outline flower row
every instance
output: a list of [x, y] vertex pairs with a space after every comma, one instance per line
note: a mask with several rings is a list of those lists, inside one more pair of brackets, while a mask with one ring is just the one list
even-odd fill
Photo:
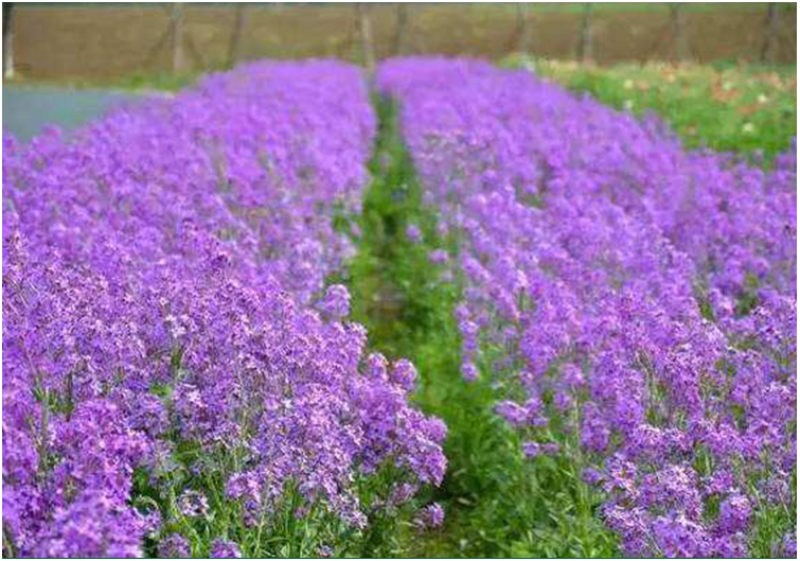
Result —
[[[476, 61], [410, 58], [388, 61], [378, 70], [377, 86], [400, 103], [402, 128], [429, 204], [439, 212], [441, 230], [458, 240], [457, 255], [432, 254], [434, 261], [445, 259], [464, 296], [456, 312], [462, 339], [463, 375], [468, 382], [487, 372], [506, 398], [498, 403], [497, 412], [526, 435], [525, 455], [566, 454], [606, 498], [601, 517], [621, 537], [624, 553], [636, 556], [747, 556], [754, 522], [769, 510], [790, 512], [794, 498], [792, 475], [796, 467], [796, 153], [780, 156], [771, 170], [751, 167], [728, 155], [686, 150], [655, 117], [641, 121], [537, 79], [530, 72], [503, 70]], [[776, 546], [791, 552], [796, 527], [768, 529]]]
[[[325, 61], [302, 63], [255, 63], [210, 78], [172, 99], [151, 101], [116, 111], [66, 139], [53, 130], [24, 145], [4, 139], [3, 236], [3, 499], [4, 553], [19, 556], [94, 556], [279, 554], [270, 543], [311, 544], [299, 556], [341, 551], [337, 536], [360, 531], [378, 511], [386, 515], [411, 499], [420, 485], [441, 482], [446, 463], [441, 448], [445, 425], [411, 407], [407, 398], [417, 375], [411, 362], [365, 354], [366, 331], [347, 320], [350, 296], [343, 285], [325, 286], [325, 277], [338, 269], [352, 252], [347, 233], [336, 227], [338, 217], [359, 211], [376, 124], [365, 81], [355, 66]], [[285, 513], [314, 529], [309, 540], [286, 534]]]

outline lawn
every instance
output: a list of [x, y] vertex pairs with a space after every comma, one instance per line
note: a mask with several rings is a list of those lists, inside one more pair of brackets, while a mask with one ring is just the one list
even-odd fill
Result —
[[[642, 66], [630, 64], [603, 67], [556, 61], [528, 61], [528, 65], [538, 74], [577, 92], [587, 92], [602, 102], [641, 116], [651, 111], [661, 116], [681, 137], [688, 148], [708, 148], [718, 151], [754, 154], [762, 152], [767, 160], [789, 147], [797, 132], [797, 93], [796, 68], [791, 66], [742, 65], [724, 64], [714, 65], [650, 63]], [[511, 60], [510, 64], [525, 64], [522, 60]]]

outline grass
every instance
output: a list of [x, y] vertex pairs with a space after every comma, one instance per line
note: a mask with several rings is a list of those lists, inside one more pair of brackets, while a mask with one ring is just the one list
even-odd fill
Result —
[[159, 90], [175, 92], [193, 85], [202, 77], [204, 73], [196, 72], [186, 72], [182, 73], [140, 73], [129, 76], [123, 79], [119, 83], [119, 87], [123, 89], [140, 90]]
[[[688, 148], [709, 148], [716, 151], [733, 152], [756, 157], [761, 152], [767, 161], [790, 147], [791, 139], [797, 135], [796, 66], [738, 65], [723, 62], [713, 65], [651, 63], [643, 66], [630, 64], [607, 67], [588, 66], [565, 62], [537, 61], [534, 65], [536, 73], [575, 91], [589, 93], [602, 102], [641, 116], [649, 111], [655, 111], [676, 131]], [[512, 58], [507, 64], [520, 65], [526, 61]]]
[[131, 92], [159, 92], [174, 93], [193, 85], [209, 71], [198, 72], [176, 73], [139, 73], [117, 79], [109, 80], [76, 79], [68, 80], [37, 80], [13, 78], [3, 80], [3, 86], [38, 87], [54, 88], [68, 90], [94, 90], [94, 89]]
[[[642, 13], [669, 13], [668, 3], [662, 2], [594, 2], [592, 9], [595, 14]], [[694, 2], [692, 3], [684, 3], [684, 10], [689, 13], [698, 12], [717, 12], [721, 10], [735, 10], [764, 12], [765, 8], [763, 4], [756, 2], [727, 3], [722, 5], [715, 2]], [[525, 4], [531, 13], [556, 13], [579, 14], [583, 12], [585, 3], [581, 2], [536, 2]], [[506, 4], [508, 11], [516, 8], [511, 4]]]

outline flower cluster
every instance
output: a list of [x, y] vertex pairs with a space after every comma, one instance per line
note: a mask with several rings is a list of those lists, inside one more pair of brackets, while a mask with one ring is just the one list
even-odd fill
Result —
[[387, 61], [378, 71], [377, 86], [400, 103], [402, 129], [430, 205], [438, 210], [444, 229], [459, 241], [457, 255], [431, 254], [432, 261], [447, 263], [464, 296], [455, 312], [461, 334], [464, 378], [470, 382], [486, 371], [515, 398], [498, 403], [497, 413], [526, 434], [525, 456], [565, 453], [586, 472], [588, 481], [606, 491], [603, 519], [621, 536], [624, 552], [636, 556], [747, 556], [747, 536], [758, 505], [789, 505], [796, 458], [796, 151], [780, 156], [771, 170], [752, 167], [730, 155], [687, 150], [654, 116], [641, 121], [541, 81], [527, 71], [502, 70], [478, 61], [410, 58]]
[[[3, 501], [4, 553], [20, 556], [134, 556], [143, 554], [143, 537], [150, 536], [164, 555], [189, 556], [190, 542], [175, 530], [208, 518], [213, 507], [199, 482], [221, 477], [226, 497], [239, 504], [244, 526], [280, 511], [282, 498], [291, 490], [301, 499], [296, 508], [318, 509], [355, 527], [367, 524], [358, 492], [374, 471], [393, 465], [400, 485], [438, 484], [444, 475], [443, 423], [412, 408], [408, 400], [415, 373], [412, 365], [365, 354], [366, 331], [347, 320], [350, 296], [342, 286], [325, 288], [325, 281], [353, 252], [346, 234], [333, 227], [338, 214], [359, 211], [376, 124], [364, 78], [355, 67], [331, 61], [304, 63], [256, 63], [206, 78], [200, 85], [169, 100], [156, 100], [119, 110], [85, 128], [68, 142], [54, 129], [23, 145], [6, 136], [3, 147]], [[236, 542], [220, 539], [210, 546], [211, 557], [242, 555]], [[146, 474], [148, 496], [138, 496], [135, 473]]]

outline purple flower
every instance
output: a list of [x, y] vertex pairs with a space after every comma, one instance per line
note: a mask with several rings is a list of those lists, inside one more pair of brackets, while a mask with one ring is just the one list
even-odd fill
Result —
[[528, 441], [524, 442], [522, 446], [524, 454], [527, 458], [534, 458], [538, 456], [542, 453], [542, 447], [538, 442]]
[[584, 469], [582, 473], [582, 479], [590, 485], [597, 485], [601, 483], [603, 479], [603, 476], [597, 469], [589, 467]]
[[33, 557], [141, 557], [144, 524], [137, 512], [125, 504], [118, 502], [107, 494], [93, 490], [81, 493], [68, 507], [57, 509], [51, 522], [40, 530], [34, 539]]
[[720, 511], [718, 523], [719, 530], [727, 534], [733, 534], [747, 529], [749, 523], [751, 512], [751, 507], [750, 502], [744, 495], [737, 493], [733, 493], [726, 498], [720, 505]]
[[158, 549], [158, 556], [161, 558], [191, 558], [190, 544], [186, 538], [179, 534], [171, 534], [159, 542]]
[[242, 554], [240, 549], [236, 543], [228, 540], [218, 538], [212, 542], [209, 554], [211, 558], [231, 559], [234, 558], [242, 558]]
[[351, 298], [349, 292], [345, 286], [338, 284], [328, 287], [323, 300], [320, 305], [323, 312], [333, 319], [342, 319], [349, 315]]
[[433, 503], [421, 509], [417, 514], [414, 520], [416, 526], [422, 529], [430, 529], [439, 527], [443, 524], [445, 515], [444, 509], [437, 503]]
[[552, 456], [561, 453], [561, 447], [559, 443], [546, 443], [541, 445], [541, 453]]
[[226, 496], [236, 500], [242, 499], [260, 503], [263, 486], [257, 474], [252, 472], [233, 474], [228, 481], [226, 487]]
[[398, 506], [406, 503], [416, 494], [419, 489], [417, 485], [409, 483], [404, 483], [395, 487], [390, 494], [388, 501], [391, 506]]
[[480, 374], [479, 370], [473, 362], [469, 361], [462, 363], [461, 372], [463, 379], [467, 382], [473, 382], [480, 378]]
[[413, 391], [418, 374], [413, 364], [409, 361], [405, 359], [400, 359], [394, 363], [390, 376], [390, 380], [402, 388], [406, 391]]
[[406, 236], [414, 243], [419, 243], [422, 239], [422, 233], [419, 227], [414, 224], [412, 224], [407, 227], [406, 232]]
[[192, 490], [187, 490], [182, 493], [178, 500], [178, 508], [182, 515], [188, 518], [203, 517], [208, 513], [209, 506], [206, 496], [200, 492]]
[[495, 411], [509, 423], [513, 425], [521, 425], [525, 424], [528, 416], [526, 409], [515, 402], [509, 400], [498, 403], [495, 408]]
[[446, 250], [438, 249], [431, 252], [429, 256], [430, 261], [435, 264], [442, 264], [446, 263], [448, 259], [448, 254]]
[[781, 541], [779, 548], [779, 555], [784, 558], [792, 559], [797, 557], [797, 553], [796, 534], [791, 533], [785, 535]]

